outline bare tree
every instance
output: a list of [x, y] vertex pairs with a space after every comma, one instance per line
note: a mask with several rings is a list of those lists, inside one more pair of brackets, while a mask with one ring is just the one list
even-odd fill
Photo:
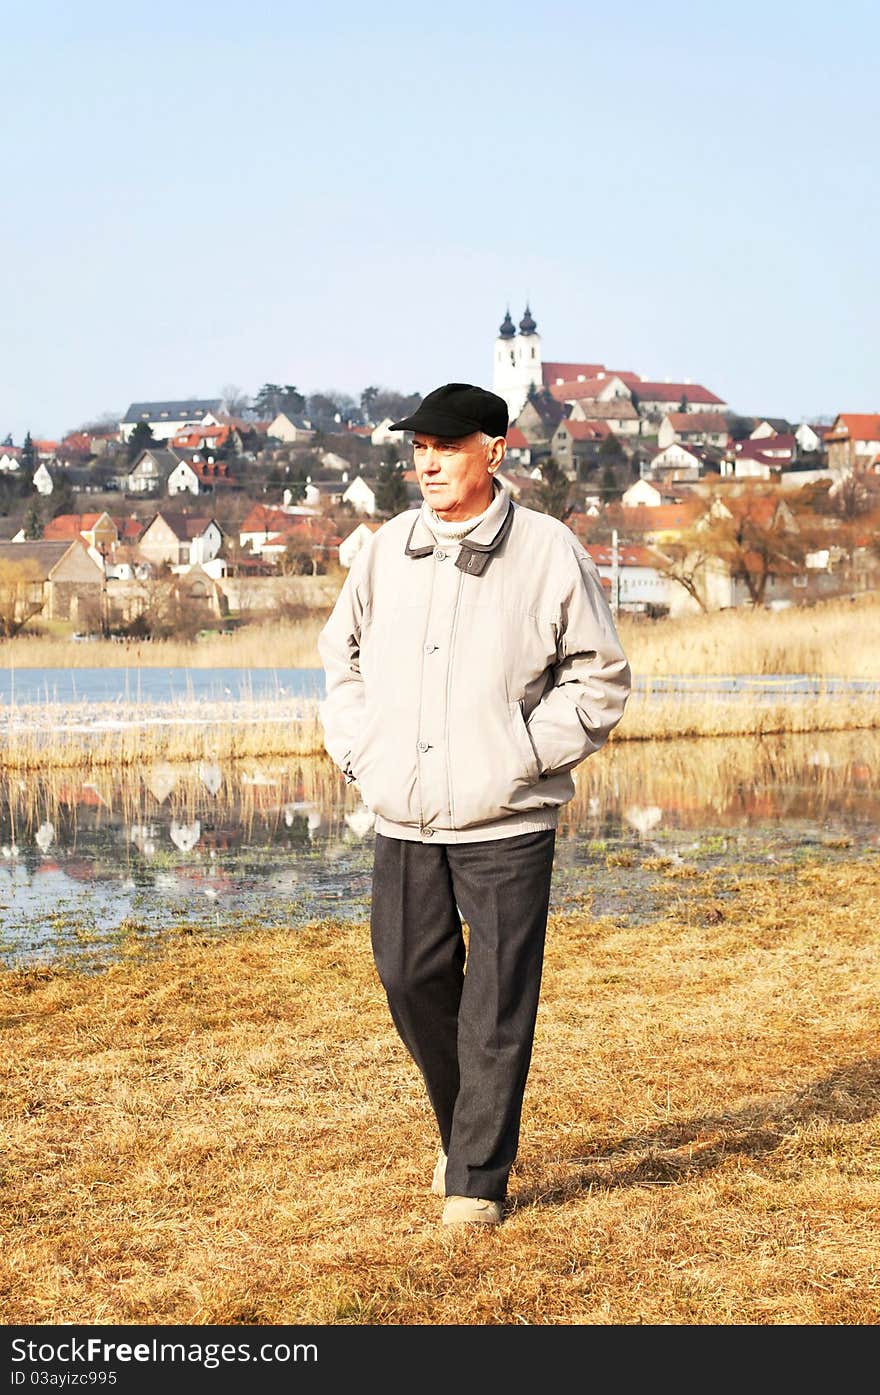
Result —
[[0, 637], [11, 638], [20, 632], [29, 621], [43, 610], [47, 599], [40, 572], [36, 563], [29, 559], [18, 561], [3, 557], [0, 561]]
[[777, 495], [761, 487], [748, 486], [735, 494], [714, 494], [705, 513], [675, 540], [664, 542], [658, 550], [665, 560], [664, 573], [683, 588], [704, 610], [709, 609], [709, 580], [723, 571], [734, 581], [742, 583], [753, 606], [762, 606], [770, 577], [782, 572], [789, 573], [804, 566], [807, 553], [815, 546], [815, 530], [801, 524], [781, 506]]
[[230, 383], [224, 385], [221, 389], [221, 394], [228, 414], [235, 417], [241, 417], [251, 406], [250, 398], [243, 388], [235, 384]]

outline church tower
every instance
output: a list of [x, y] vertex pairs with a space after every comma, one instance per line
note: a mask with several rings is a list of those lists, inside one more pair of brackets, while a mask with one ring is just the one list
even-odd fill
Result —
[[527, 304], [517, 332], [508, 308], [496, 339], [493, 372], [493, 390], [507, 401], [511, 425], [524, 407], [531, 385], [541, 388], [543, 380], [541, 342], [536, 323]]

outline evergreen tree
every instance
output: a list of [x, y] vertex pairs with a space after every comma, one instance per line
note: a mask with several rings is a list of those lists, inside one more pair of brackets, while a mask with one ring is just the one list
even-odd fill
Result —
[[26, 540], [40, 540], [43, 535], [43, 528], [41, 500], [33, 497], [28, 506], [23, 523]]
[[21, 468], [31, 474], [33, 473], [36, 468], [37, 463], [36, 450], [29, 430], [26, 434], [20, 459]]
[[137, 423], [129, 439], [127, 450], [127, 456], [129, 464], [133, 462], [141, 451], [155, 443], [152, 427], [145, 420]]
[[616, 474], [613, 464], [607, 460], [602, 471], [600, 483], [600, 491], [602, 499], [606, 502], [617, 494], [618, 488]]
[[572, 483], [552, 455], [541, 463], [541, 479], [533, 491], [534, 505], [538, 510], [564, 521], [568, 519], [575, 510], [575, 502], [572, 492]]
[[375, 490], [377, 510], [381, 513], [392, 515], [399, 513], [407, 507], [407, 492], [402, 470], [394, 462], [386, 461], [379, 468], [376, 478]]

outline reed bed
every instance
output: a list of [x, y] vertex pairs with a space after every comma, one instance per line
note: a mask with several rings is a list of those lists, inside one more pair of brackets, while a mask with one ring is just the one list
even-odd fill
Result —
[[0, 972], [6, 1050], [0, 1059], [0, 1108], [7, 1145], [0, 1196], [0, 1300], [6, 1324], [629, 1325], [873, 1325], [880, 1321], [880, 1281], [876, 1237], [880, 1147], [880, 1072], [876, 1035], [877, 863], [856, 860], [777, 867], [773, 878], [729, 867], [722, 875], [652, 862], [666, 907], [660, 918], [634, 926], [578, 911], [552, 916], [533, 1061], [505, 1223], [495, 1230], [444, 1230], [429, 1185], [438, 1143], [420, 1080], [395, 1035], [372, 963], [366, 924], [325, 920], [298, 932], [258, 931], [219, 941], [169, 933], [167, 953], [145, 960], [133, 942], [127, 960], [87, 976], [50, 968]]
[[718, 675], [729, 674], [797, 674], [815, 676], [855, 678], [880, 678], [880, 593], [867, 592], [852, 599], [836, 600], [778, 611], [739, 609], [648, 622], [622, 613], [619, 618], [619, 632], [634, 672], [643, 676], [678, 674]]
[[[799, 674], [856, 678], [880, 678], [880, 594], [869, 592], [849, 600], [836, 600], [777, 612], [743, 609], [647, 622], [622, 613], [619, 618], [620, 633], [634, 672], [643, 676], [679, 674]], [[24, 635], [0, 642], [0, 668], [161, 666], [178, 667], [321, 667], [316, 641], [327, 614], [317, 611], [306, 619], [249, 624], [228, 635], [218, 635], [189, 643], [174, 640], [74, 642], [68, 639]]]
[[139, 768], [156, 760], [191, 763], [240, 761], [244, 759], [318, 754], [325, 750], [315, 702], [277, 700], [256, 703], [148, 705], [92, 704], [85, 705], [31, 704], [0, 712], [0, 770], [23, 773], [51, 769]]
[[155, 667], [190, 668], [320, 668], [316, 639], [328, 613], [316, 611], [313, 615], [289, 621], [255, 622], [228, 633], [215, 634], [191, 641], [173, 639], [143, 640], [92, 639], [81, 641], [57, 636], [23, 635], [0, 641], [0, 668], [72, 668]]
[[[236, 704], [177, 703], [173, 708], [114, 704], [66, 707], [50, 703], [25, 705], [0, 713], [0, 771], [25, 773], [53, 769], [139, 768], [154, 761], [200, 763], [324, 755], [323, 733], [315, 702], [277, 700]], [[678, 695], [633, 691], [621, 724], [612, 733], [609, 744], [731, 736], [760, 737], [778, 734], [870, 730], [880, 725], [877, 694], [852, 694], [800, 699], [766, 699], [753, 695]]]

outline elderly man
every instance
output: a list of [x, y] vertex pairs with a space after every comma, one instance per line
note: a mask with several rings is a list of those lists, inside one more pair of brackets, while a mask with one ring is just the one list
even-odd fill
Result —
[[373, 954], [395, 1027], [423, 1077], [441, 1141], [431, 1189], [444, 1196], [443, 1224], [498, 1224], [517, 1150], [538, 1005], [558, 811], [575, 793], [571, 770], [601, 747], [623, 714], [631, 676], [595, 567], [575, 535], [558, 519], [516, 504], [494, 477], [505, 455], [508, 418], [505, 400], [473, 384], [449, 383], [428, 394], [413, 414], [392, 426], [412, 433], [414, 462], [423, 498], [422, 508], [390, 518], [356, 557], [318, 643], [327, 685], [321, 712], [326, 749], [376, 817], [370, 926]]

